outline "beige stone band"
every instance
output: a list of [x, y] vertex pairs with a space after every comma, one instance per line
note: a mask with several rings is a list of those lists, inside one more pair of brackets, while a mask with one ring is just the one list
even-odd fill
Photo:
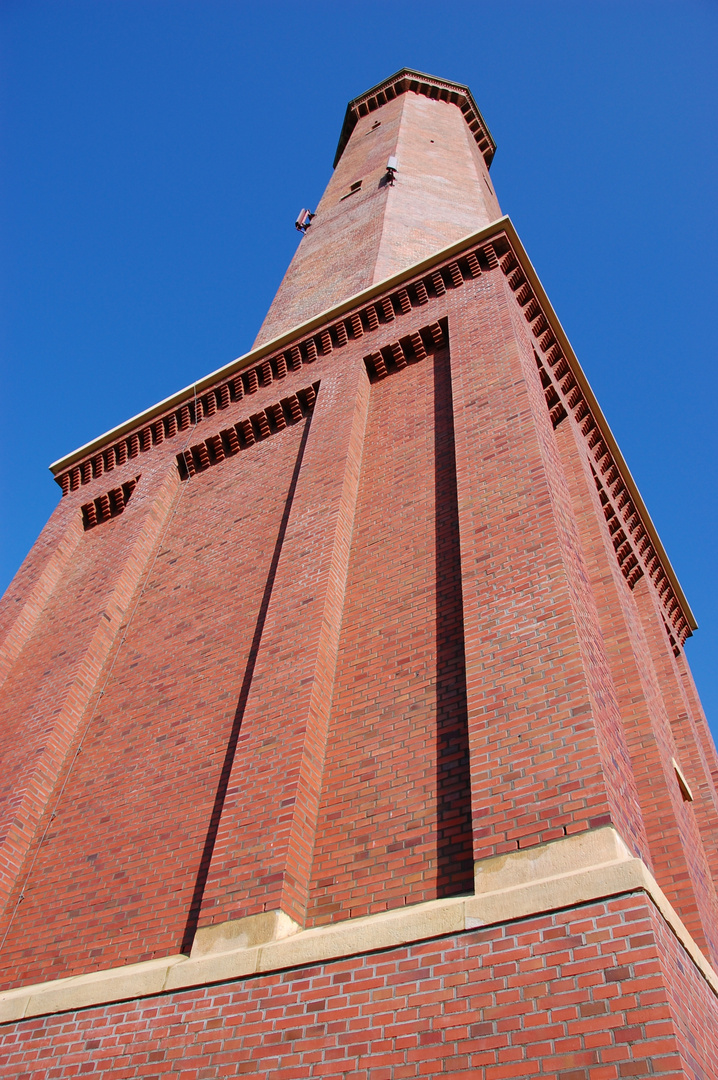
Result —
[[477, 863], [474, 895], [432, 901], [303, 931], [282, 912], [270, 912], [198, 931], [191, 957], [179, 955], [0, 992], [0, 1023], [122, 1001], [356, 955], [531, 916], [629, 892], [644, 891], [651, 899], [712, 990], [718, 995], [718, 976], [700, 950], [643, 862], [633, 857], [616, 831], [607, 827]]

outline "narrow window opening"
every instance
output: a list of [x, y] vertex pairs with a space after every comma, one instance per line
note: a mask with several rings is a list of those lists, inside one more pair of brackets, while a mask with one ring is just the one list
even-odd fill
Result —
[[347, 198], [357, 192], [361, 190], [363, 181], [361, 179], [351, 184], [349, 191], [342, 196], [342, 200]]

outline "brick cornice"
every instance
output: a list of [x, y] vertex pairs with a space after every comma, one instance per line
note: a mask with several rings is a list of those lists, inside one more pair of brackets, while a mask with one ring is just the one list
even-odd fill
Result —
[[631, 589], [645, 571], [653, 583], [663, 607], [666, 630], [674, 649], [683, 645], [697, 623], [628, 466], [557, 316], [513, 227], [508, 225], [504, 238], [498, 237], [492, 244], [504, 273], [536, 341], [535, 351], [554, 427], [568, 415], [572, 415], [586, 441], [594, 475], [607, 518], [614, 518], [619, 527], [614, 535], [621, 542], [614, 545], [621, 570]]
[[360, 309], [374, 298], [382, 295], [413, 279], [470, 247], [492, 237], [511, 224], [507, 216], [496, 221], [392, 276], [376, 283], [270, 340], [213, 371], [51, 463], [49, 469], [56, 478], [64, 471], [101, 450], [130, 432], [138, 431], [142, 426], [168, 414], [173, 409], [218, 386], [222, 382], [256, 365], [265, 359], [312, 335], [323, 327], [338, 321], [350, 312]]
[[[461, 287], [463, 281], [500, 267], [528, 321], [536, 341], [536, 351], [561, 408], [551, 418], [560, 423], [562, 409], [581, 424], [597, 465], [597, 475], [609, 477], [612, 493], [633, 524], [630, 555], [642, 564], [658, 590], [666, 615], [668, 629], [680, 646], [698, 625], [630, 471], [561, 324], [510, 219], [505, 216], [396, 275], [388, 278], [240, 357], [54, 463], [49, 467], [64, 490], [74, 489], [94, 476], [101, 455], [114, 454], [118, 463], [143, 451], [193, 423], [195, 401], [202, 401], [199, 410], [203, 416], [242, 395], [332, 353], [354, 338], [370, 336], [382, 326], [426, 304], [427, 326], [445, 314], [434, 307], [447, 290]], [[621, 568], [626, 570], [626, 557], [620, 550]]]
[[455, 104], [460, 110], [489, 168], [495, 152], [496, 145], [469, 88], [464, 85], [440, 79], [412, 69], [404, 68], [351, 101], [348, 105], [334, 161], [336, 166], [360, 117], [367, 115], [401, 94], [409, 92], [420, 94], [435, 100], [440, 100]]

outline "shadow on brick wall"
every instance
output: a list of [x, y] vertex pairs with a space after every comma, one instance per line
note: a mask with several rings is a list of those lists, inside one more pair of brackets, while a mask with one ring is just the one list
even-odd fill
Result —
[[442, 349], [434, 357], [435, 456], [436, 622], [437, 657], [436, 711], [437, 825], [437, 898], [473, 891], [473, 864], [464, 628], [456, 471], [450, 361], [448, 350]]
[[200, 911], [234, 760], [243, 717], [251, 685], [282, 548], [286, 532], [311, 423], [311, 414], [306, 419], [271, 561], [242, 682], [234, 719], [218, 783], [205, 841], [180, 949], [182, 953], [189, 954], [195, 937]]

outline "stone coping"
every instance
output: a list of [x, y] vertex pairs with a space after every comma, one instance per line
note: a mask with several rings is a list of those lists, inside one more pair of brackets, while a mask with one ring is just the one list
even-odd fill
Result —
[[301, 931], [282, 912], [270, 912], [199, 931], [192, 956], [176, 955], [0, 992], [0, 1023], [97, 1006], [353, 956], [510, 921], [635, 891], [648, 894], [714, 993], [718, 994], [718, 975], [702, 953], [644, 863], [632, 855], [614, 828], [607, 827], [483, 861], [475, 866], [475, 894], [423, 903]]

